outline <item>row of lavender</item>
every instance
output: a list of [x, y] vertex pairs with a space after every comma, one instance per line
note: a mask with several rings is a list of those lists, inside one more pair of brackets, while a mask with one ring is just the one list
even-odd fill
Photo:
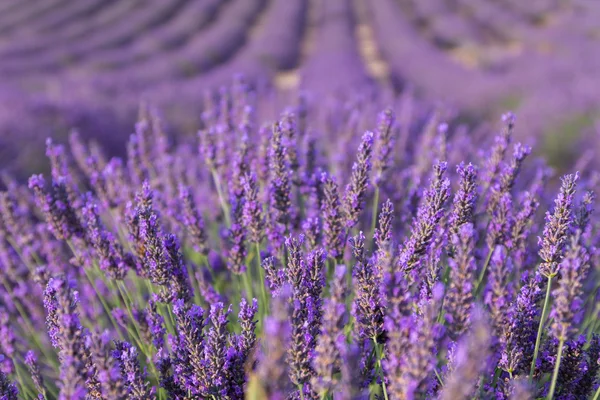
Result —
[[142, 107], [124, 159], [106, 157], [97, 146], [88, 146], [72, 134], [69, 148], [47, 141], [52, 176], [33, 175], [27, 188], [6, 177], [7, 191], [0, 194], [0, 353], [0, 394], [7, 399], [194, 399], [198, 398], [355, 399], [376, 396], [387, 399], [524, 399], [544, 396], [550, 399], [597, 399], [600, 350], [598, 306], [598, 219], [593, 212], [599, 175], [587, 172], [565, 175], [557, 188], [550, 169], [540, 160], [530, 160], [530, 147], [513, 142], [514, 115], [505, 114], [502, 130], [491, 143], [435, 110], [423, 108], [404, 98], [400, 108], [374, 112], [382, 106], [376, 98], [327, 105], [333, 109], [326, 122], [302, 99], [272, 122], [256, 119], [261, 100], [240, 82], [219, 96], [208, 98], [197, 140], [174, 145], [157, 111]]
[[[467, 114], [496, 113], [499, 106], [519, 107], [528, 131], [537, 132], [570, 122], [589, 128], [597, 114], [597, 31], [594, 23], [599, 9], [591, 2], [533, 2], [462, 0], [446, 4], [439, 0], [414, 1], [379, 0], [362, 3], [349, 0], [323, 4], [312, 1], [213, 0], [198, 2], [182, 0], [142, 2], [90, 1], [79, 4], [56, 0], [41, 4], [7, 3], [0, 17], [0, 30], [6, 39], [0, 43], [0, 71], [11, 80], [2, 84], [2, 108], [17, 110], [1, 116], [2, 147], [10, 146], [30, 129], [18, 127], [25, 117], [18, 112], [42, 107], [49, 112], [33, 120], [35, 130], [51, 128], [53, 135], [73, 125], [94, 136], [92, 124], [114, 119], [114, 138], [126, 135], [125, 124], [133, 115], [142, 94], [160, 106], [198, 104], [199, 93], [224, 85], [233, 73], [244, 72], [249, 79], [262, 83], [278, 83], [278, 72], [298, 69], [302, 79], [294, 80], [304, 87], [326, 93], [344, 91], [373, 84], [354, 36], [357, 25], [370, 26], [388, 72], [382, 85], [392, 90], [414, 87], [418, 95], [456, 105]], [[304, 34], [309, 8], [317, 15], [315, 34], [311, 39]], [[191, 124], [177, 114], [169, 113], [174, 124], [181, 128]], [[117, 102], [120, 111], [107, 116], [105, 111]], [[302, 47], [310, 50], [303, 59], [299, 57]], [[176, 94], [183, 90], [189, 93], [179, 99]]]

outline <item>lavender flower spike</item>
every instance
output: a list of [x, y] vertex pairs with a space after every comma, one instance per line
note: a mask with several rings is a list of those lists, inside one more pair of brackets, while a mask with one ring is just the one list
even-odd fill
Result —
[[34, 352], [30, 350], [26, 355], [24, 361], [27, 366], [31, 376], [32, 380], [37, 391], [40, 397], [41, 395], [44, 400], [46, 397], [46, 390], [43, 377], [41, 374], [37, 358]]
[[361, 213], [364, 207], [364, 202], [368, 184], [368, 177], [371, 167], [371, 159], [373, 143], [373, 133], [368, 131], [363, 135], [362, 140], [357, 152], [357, 159], [352, 168], [352, 174], [344, 196], [343, 208], [345, 216], [345, 226], [348, 230], [355, 226], [359, 219]]
[[341, 368], [341, 356], [338, 344], [339, 340], [345, 340], [343, 329], [346, 322], [345, 299], [347, 290], [345, 281], [346, 277], [346, 267], [339, 264], [336, 268], [333, 282], [332, 282], [330, 298], [325, 300], [322, 330], [318, 338], [313, 363], [315, 374], [311, 381], [312, 387], [318, 394], [322, 396], [328, 393], [334, 393], [336, 386], [339, 382], [334, 373]]
[[449, 196], [450, 187], [450, 183], [448, 179], [443, 177], [447, 167], [446, 162], [441, 162], [434, 165], [434, 175], [430, 186], [426, 191], [424, 195], [423, 203], [419, 208], [416, 218], [413, 223], [410, 239], [406, 241], [400, 251], [397, 263], [400, 270], [407, 272], [412, 271], [418, 264], [421, 258], [426, 252], [430, 244], [437, 226], [443, 215], [444, 206]]
[[449, 218], [448, 227], [450, 237], [457, 234], [460, 226], [466, 223], [473, 222], [475, 208], [477, 200], [477, 169], [471, 164], [465, 165], [462, 163], [457, 166], [457, 172], [460, 178], [459, 188], [454, 197], [452, 213]]
[[563, 177], [560, 192], [555, 201], [555, 208], [553, 213], [548, 212], [546, 215], [546, 224], [544, 228], [543, 235], [538, 241], [540, 248], [539, 254], [542, 261], [539, 267], [540, 273], [545, 277], [550, 278], [557, 275], [560, 262], [563, 256], [564, 247], [568, 239], [568, 234], [571, 227], [572, 219], [572, 208], [577, 181], [579, 177], [578, 173], [571, 175], [567, 175]]
[[191, 242], [195, 250], [203, 254], [207, 254], [208, 250], [206, 242], [207, 240], [204, 226], [204, 222], [196, 207], [190, 188], [184, 185], [180, 185], [179, 190], [179, 195], [182, 206], [182, 215], [183, 225], [185, 226]]
[[113, 353], [113, 357], [117, 361], [128, 392], [127, 394], [129, 399], [134, 400], [144, 400], [149, 399], [151, 394], [148, 382], [146, 380], [146, 374], [141, 369], [138, 359], [138, 353], [136, 348], [127, 342], [121, 341], [116, 341], [115, 344], [116, 349]]
[[271, 146], [269, 155], [270, 181], [271, 206], [276, 212], [276, 221], [286, 226], [290, 221], [291, 202], [290, 195], [291, 188], [290, 177], [290, 169], [287, 161], [286, 150], [282, 142], [283, 133], [280, 124], [276, 123], [273, 128], [271, 140]]
[[553, 321], [551, 328], [552, 335], [560, 341], [564, 341], [568, 339], [575, 329], [576, 324], [580, 323], [583, 300], [581, 296], [583, 292], [582, 287], [587, 275], [589, 267], [589, 256], [585, 248], [578, 243], [580, 233], [577, 233], [573, 238], [567, 254], [560, 267], [561, 271], [561, 277], [558, 288], [554, 291], [553, 296], [555, 300], [550, 316]]
[[324, 239], [325, 247], [331, 257], [336, 258], [342, 257], [345, 245], [343, 235], [344, 235], [343, 218], [341, 211], [341, 205], [338, 190], [338, 186], [335, 181], [330, 175], [323, 173], [321, 176], [321, 182], [323, 189], [323, 195], [324, 197], [322, 207]]
[[473, 303], [473, 280], [475, 267], [474, 250], [474, 228], [472, 224], [465, 224], [459, 229], [459, 233], [452, 240], [457, 253], [455, 258], [449, 260], [450, 264], [450, 287], [444, 305], [446, 317], [450, 333], [453, 337], [457, 337], [467, 330], [471, 319], [470, 316]]
[[374, 170], [374, 181], [375, 185], [379, 185], [381, 183], [385, 173], [388, 169], [390, 165], [390, 156], [393, 150], [394, 143], [393, 136], [393, 126], [395, 118], [394, 112], [389, 108], [381, 112], [378, 117], [377, 140], [373, 164]]
[[[16, 385], [10, 381], [8, 377], [4, 373], [0, 371], [0, 398], [3, 400], [18, 400], [19, 392]], [[0, 359], [4, 357], [0, 355]]]
[[451, 400], [468, 399], [473, 396], [479, 377], [482, 373], [486, 372], [491, 338], [485, 319], [480, 310], [474, 313], [474, 316], [469, 334], [461, 340], [456, 348], [450, 374], [444, 385], [440, 398], [442, 400]]

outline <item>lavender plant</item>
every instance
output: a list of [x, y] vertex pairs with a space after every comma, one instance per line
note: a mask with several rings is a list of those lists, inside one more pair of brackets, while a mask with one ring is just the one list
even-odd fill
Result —
[[[377, 128], [372, 126], [380, 104], [334, 103], [327, 130], [306, 140], [308, 133], [323, 128], [304, 100], [262, 127], [252, 119], [259, 100], [247, 86], [238, 85], [207, 98], [198, 142], [171, 142], [155, 109], [142, 110], [125, 159], [109, 158], [74, 136], [70, 149], [48, 142], [52, 176], [33, 175], [27, 187], [11, 179], [0, 197], [0, 397], [4, 399], [357, 399], [361, 398], [406, 399], [585, 399], [599, 396], [598, 239], [599, 222], [593, 210], [598, 180], [588, 171], [564, 176], [553, 204], [557, 179], [524, 179], [539, 176], [540, 164], [529, 161], [530, 148], [517, 144], [512, 155], [507, 149], [516, 120], [509, 114], [502, 134], [490, 142], [485, 135], [466, 144], [452, 118], [437, 130], [428, 109], [399, 130], [394, 121], [406, 111], [382, 106]], [[443, 142], [443, 150], [419, 154], [396, 134], [405, 129], [414, 141]], [[545, 221], [535, 211], [548, 210]], [[353, 151], [340, 154], [341, 145]]]

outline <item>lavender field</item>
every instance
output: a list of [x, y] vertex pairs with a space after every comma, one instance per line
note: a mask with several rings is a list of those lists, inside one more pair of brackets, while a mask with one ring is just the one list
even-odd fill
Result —
[[600, 399], [600, 219], [595, 210], [600, 181], [597, 136], [600, 101], [600, 4], [584, 0], [87, 0], [3, 1], [0, 7], [0, 400], [201, 399], [343, 400]]

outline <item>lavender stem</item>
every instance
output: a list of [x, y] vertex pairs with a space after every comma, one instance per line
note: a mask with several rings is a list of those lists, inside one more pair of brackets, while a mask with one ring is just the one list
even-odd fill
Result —
[[554, 393], [556, 388], [556, 384], [560, 367], [560, 366], [565, 339], [560, 339], [559, 344], [556, 361], [555, 363], [551, 384], [550, 389], [547, 398], [547, 400], [552, 400], [554, 396]]
[[548, 276], [547, 281], [547, 286], [544, 304], [540, 318], [533, 357], [532, 362], [530, 369], [529, 381], [532, 382], [539, 350], [543, 328], [547, 314], [549, 304], [552, 280], [552, 276]]

